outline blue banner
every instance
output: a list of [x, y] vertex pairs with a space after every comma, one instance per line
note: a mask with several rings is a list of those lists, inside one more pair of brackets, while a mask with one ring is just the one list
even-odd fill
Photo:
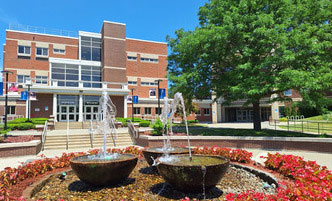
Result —
[[28, 92], [26, 91], [22, 91], [21, 94], [21, 100], [27, 100], [28, 98]]
[[0, 96], [4, 95], [3, 94], [3, 82], [0, 82]]
[[133, 100], [132, 100], [134, 104], [137, 104], [138, 102], [138, 96], [133, 96]]
[[160, 99], [163, 99], [165, 96], [166, 90], [164, 89], [159, 89], [159, 95]]

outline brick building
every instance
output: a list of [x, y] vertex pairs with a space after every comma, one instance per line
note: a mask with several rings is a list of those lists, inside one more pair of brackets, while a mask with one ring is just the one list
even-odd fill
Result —
[[[160, 88], [165, 89], [166, 97], [168, 92], [168, 82], [166, 77], [167, 59], [167, 43], [141, 40], [126, 37], [126, 24], [104, 21], [100, 33], [82, 32], [65, 34], [72, 36], [63, 36], [64, 32], [57, 34], [39, 33], [37, 29], [33, 30], [23, 27], [9, 28], [6, 32], [6, 41], [4, 45], [3, 62], [3, 70], [10, 71], [14, 74], [9, 74], [8, 117], [23, 117], [28, 115], [27, 100], [20, 100], [22, 91], [27, 91], [27, 84], [31, 83], [30, 91], [36, 93], [36, 98], [31, 97], [31, 117], [49, 117], [53, 115], [57, 121], [86, 121], [97, 118], [99, 98], [104, 90], [109, 94], [118, 111], [117, 116], [122, 117], [131, 116], [132, 111], [131, 104], [131, 89], [135, 88], [133, 94], [139, 96], [139, 102], [134, 107], [134, 114], [148, 119], [157, 113], [157, 85], [156, 80], [160, 80]], [[4, 96], [0, 101], [0, 113], [4, 115]], [[5, 78], [3, 82], [5, 87]]]

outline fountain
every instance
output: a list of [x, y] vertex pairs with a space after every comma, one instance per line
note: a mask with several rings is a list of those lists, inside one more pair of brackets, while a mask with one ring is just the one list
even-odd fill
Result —
[[[192, 156], [191, 152], [188, 128], [184, 103], [184, 101], [181, 93], [176, 93], [172, 102], [169, 107], [171, 111], [167, 117], [168, 117], [170, 124], [170, 134], [173, 134], [172, 127], [172, 121], [178, 105], [182, 107], [184, 119], [186, 127], [187, 137], [188, 141], [189, 155], [174, 155], [170, 156], [166, 154], [162, 156], [157, 159], [157, 168], [160, 175], [169, 183], [176, 189], [183, 191], [194, 192], [201, 191], [205, 192], [205, 189], [209, 189], [215, 186], [219, 182], [226, 172], [229, 166], [229, 160], [219, 156], [212, 156], [194, 155]], [[166, 139], [169, 141], [169, 138]]]
[[92, 155], [88, 155], [76, 157], [70, 160], [70, 164], [73, 170], [80, 179], [81, 180], [91, 185], [96, 186], [100, 186], [119, 183], [121, 181], [127, 178], [132, 171], [135, 167], [137, 163], [138, 159], [135, 155], [129, 154], [107, 153], [106, 148], [107, 135], [111, 136], [114, 146], [116, 146], [115, 140], [117, 135], [116, 130], [115, 124], [116, 108], [112, 102], [108, 94], [104, 91], [101, 97], [99, 102], [100, 104], [98, 110], [98, 133], [103, 134], [104, 138], [104, 145], [102, 150], [98, 154]]
[[173, 155], [185, 154], [189, 154], [189, 149], [180, 147], [172, 147], [170, 141], [170, 136], [173, 135], [172, 126], [171, 127], [172, 123], [173, 122], [169, 121], [170, 125], [170, 127], [168, 127], [168, 118], [169, 120], [172, 115], [173, 118], [176, 111], [176, 107], [174, 108], [170, 107], [173, 105], [169, 104], [169, 101], [166, 96], [164, 99], [164, 106], [163, 111], [160, 118], [164, 126], [163, 125], [163, 130], [162, 135], [167, 138], [165, 139], [164, 140], [163, 147], [157, 147], [147, 148], [143, 150], [142, 150], [144, 158], [150, 166], [154, 164], [155, 159], [164, 155], [166, 156]]

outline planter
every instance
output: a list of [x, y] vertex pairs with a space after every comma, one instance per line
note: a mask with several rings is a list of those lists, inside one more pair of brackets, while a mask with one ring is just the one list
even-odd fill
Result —
[[[142, 151], [145, 159], [150, 166], [153, 164], [154, 160], [160, 157], [164, 154], [163, 148], [161, 147], [156, 147], [152, 148], [147, 148], [143, 150]], [[189, 149], [185, 148], [177, 147], [173, 147], [174, 149], [169, 152], [169, 155], [189, 154]]]
[[132, 171], [135, 167], [138, 160], [137, 156], [130, 154], [119, 154], [119, 158], [115, 159], [89, 159], [87, 155], [74, 158], [70, 160], [70, 164], [73, 170], [78, 177], [83, 181], [91, 185], [96, 186], [103, 186], [107, 185], [116, 184], [127, 178]]
[[[224, 158], [219, 156], [215, 156], [193, 155], [191, 163], [189, 160], [189, 155], [179, 155], [174, 157], [177, 158], [171, 162], [160, 162], [157, 168], [159, 173], [165, 180], [167, 182], [172, 185], [175, 189], [186, 192], [202, 192], [203, 188], [208, 189], [213, 188], [219, 182], [226, 172], [229, 166], [229, 161]], [[158, 159], [161, 160], [161, 158]]]

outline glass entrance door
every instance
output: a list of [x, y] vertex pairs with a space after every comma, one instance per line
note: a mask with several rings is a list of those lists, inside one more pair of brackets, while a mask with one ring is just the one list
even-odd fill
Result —
[[66, 120], [73, 121], [77, 121], [78, 116], [78, 112], [75, 105], [60, 105], [60, 110], [59, 119], [60, 117], [59, 121], [68, 121]]
[[98, 105], [87, 105], [85, 106], [84, 107], [84, 120], [87, 121], [91, 120], [95, 120], [97, 119], [98, 111]]

